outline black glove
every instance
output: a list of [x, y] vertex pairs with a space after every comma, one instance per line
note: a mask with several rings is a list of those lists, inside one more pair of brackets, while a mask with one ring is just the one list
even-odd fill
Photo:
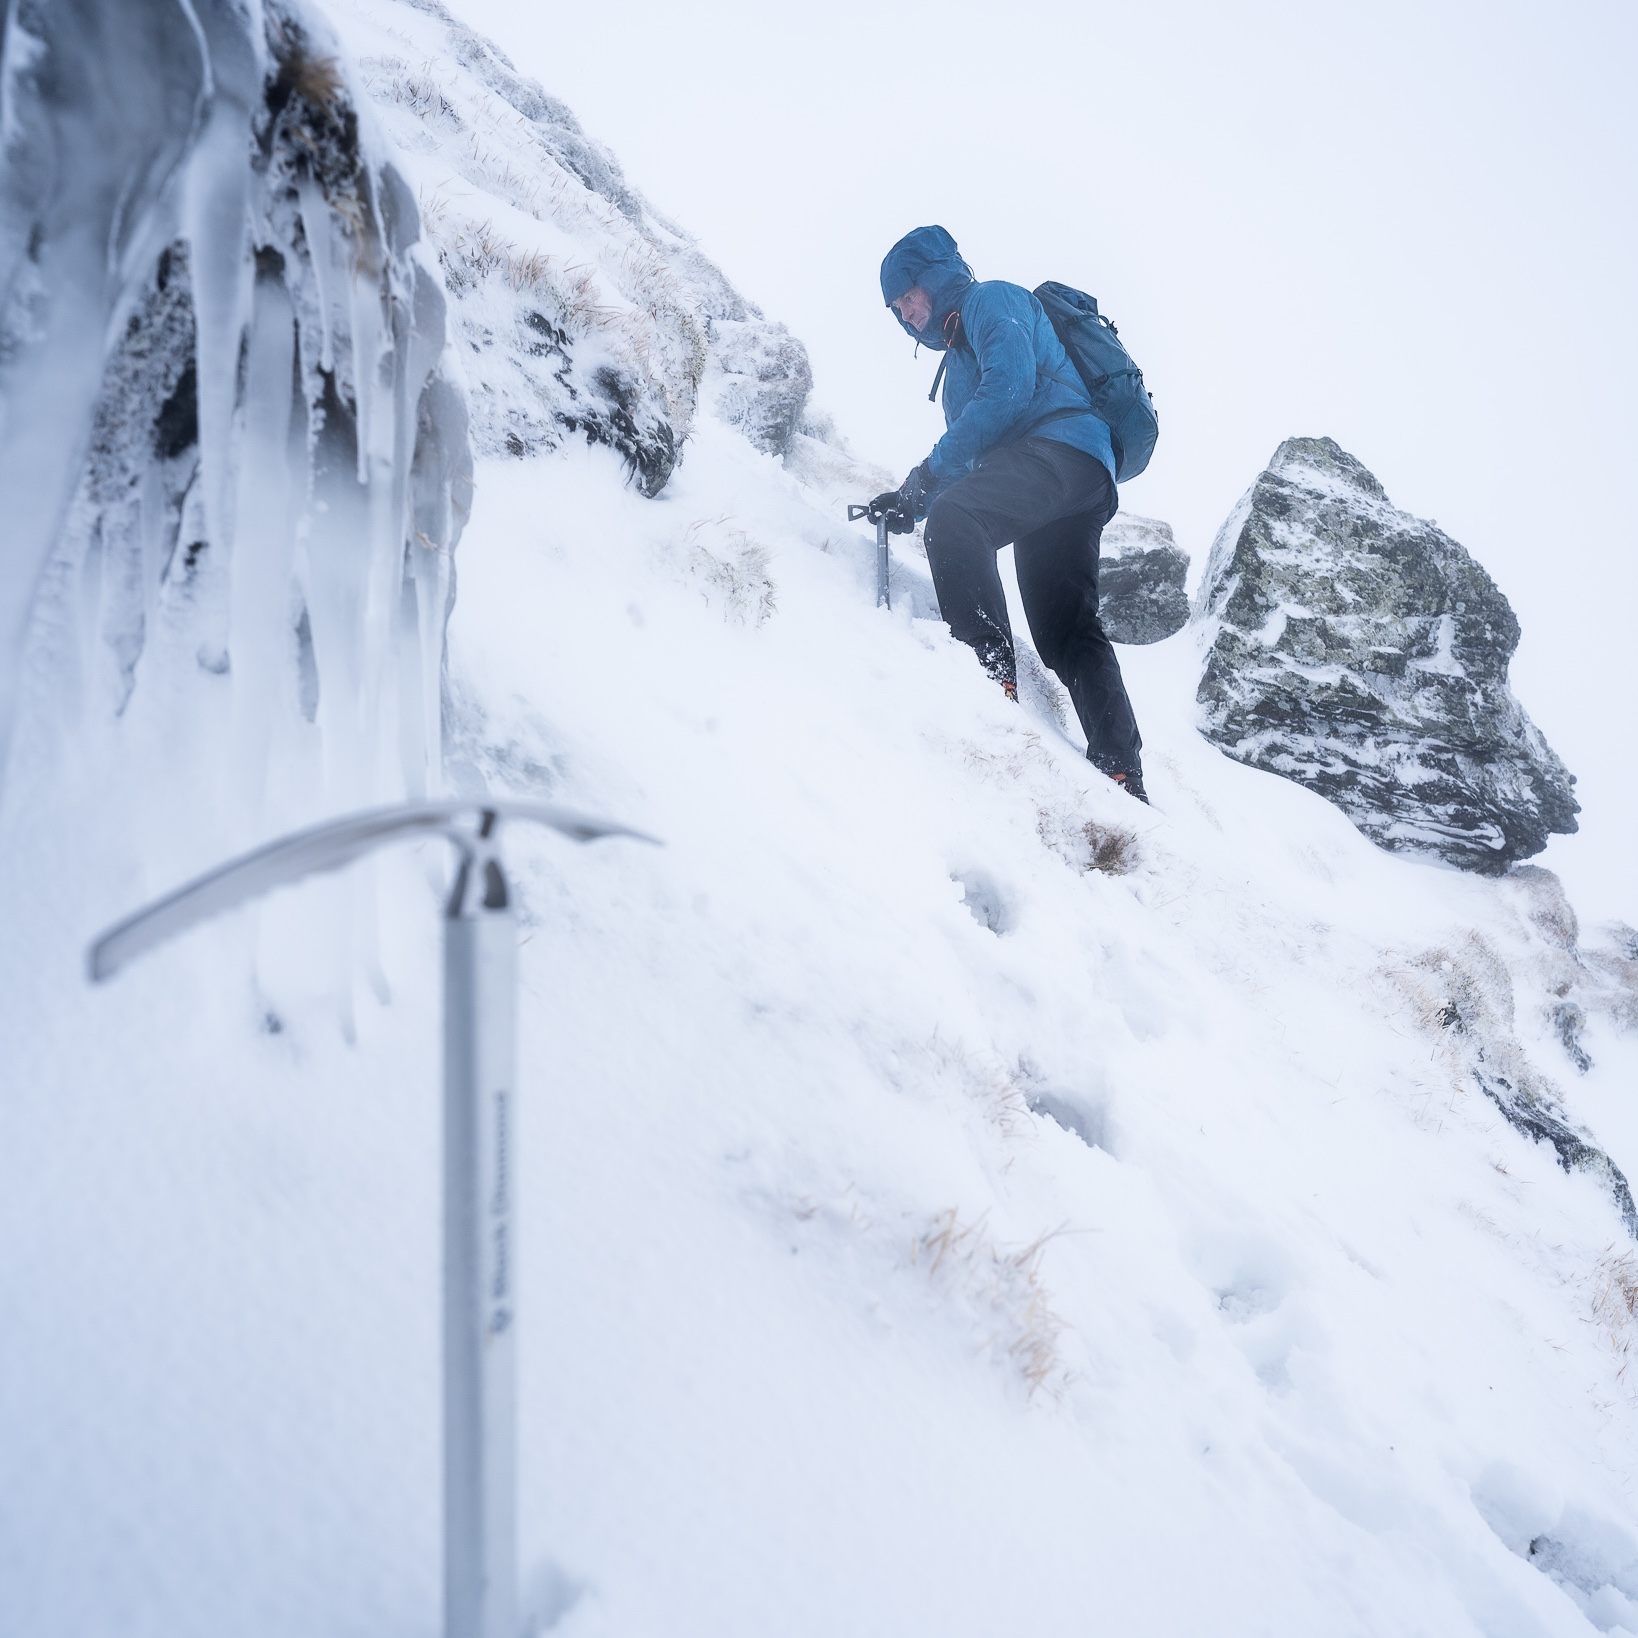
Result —
[[885, 516], [889, 533], [901, 534], [913, 532], [914, 516], [907, 507], [900, 491], [894, 490], [881, 493], [868, 503], [867, 516], [871, 523], [880, 523]]
[[885, 492], [877, 496], [868, 504], [867, 515], [871, 522], [878, 523], [886, 516], [889, 533], [911, 533], [917, 517], [925, 512], [926, 497], [932, 486], [931, 471], [924, 461], [912, 471], [898, 490]]
[[901, 485], [899, 492], [907, 509], [914, 518], [924, 516], [927, 509], [927, 499], [935, 485], [929, 461], [923, 461], [914, 468]]

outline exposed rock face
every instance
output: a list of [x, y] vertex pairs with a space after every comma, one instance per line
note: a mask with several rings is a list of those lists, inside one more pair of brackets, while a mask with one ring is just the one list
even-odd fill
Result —
[[1106, 632], [1117, 643], [1139, 645], [1157, 642], [1178, 632], [1187, 621], [1190, 610], [1185, 588], [1189, 556], [1176, 545], [1170, 525], [1148, 518], [1118, 514], [1103, 533], [1099, 577], [1099, 613]]
[[[1574, 1121], [1559, 1086], [1536, 1065], [1525, 1048], [1519, 1032], [1517, 985], [1506, 960], [1486, 939], [1474, 934], [1453, 945], [1427, 950], [1396, 963], [1390, 983], [1415, 1002], [1415, 1015], [1430, 1029], [1431, 1062], [1444, 1065], [1455, 1088], [1480, 1090], [1515, 1130], [1533, 1142], [1549, 1144], [1565, 1173], [1586, 1172], [1606, 1190], [1629, 1235], [1638, 1240], [1638, 1210], [1627, 1177], [1592, 1134]], [[1574, 1028], [1566, 1035], [1558, 1006], [1567, 1007], [1579, 1022], [1582, 1009], [1566, 996], [1582, 965], [1571, 925], [1567, 944], [1555, 913], [1564, 900], [1556, 879], [1547, 871], [1533, 871], [1519, 886], [1526, 913], [1537, 937], [1537, 956], [1545, 958], [1525, 981], [1536, 1005], [1545, 1001], [1565, 1052], [1577, 1069], [1589, 1067]], [[1528, 980], [1547, 980], [1545, 993]]]
[[1464, 868], [1493, 874], [1541, 850], [1550, 834], [1576, 830], [1573, 779], [1509, 691], [1506, 672], [1520, 632], [1508, 602], [1481, 566], [1436, 526], [1396, 510], [1371, 472], [1327, 438], [1286, 440], [1218, 535], [1200, 595], [1211, 646], [1197, 695], [1204, 733], [1239, 761], [1289, 777], [1332, 800], [1379, 846], [1430, 853]]
[[425, 232], [440, 261], [469, 386], [474, 444], [480, 453], [530, 456], [551, 451], [572, 434], [620, 453], [639, 492], [655, 497], [671, 479], [703, 401], [765, 450], [783, 455], [812, 383], [805, 349], [742, 296], [690, 238], [629, 185], [614, 154], [584, 131], [567, 106], [515, 70], [502, 51], [452, 15], [441, 0], [404, 0], [420, 16], [406, 20], [401, 49], [383, 50], [379, 34], [370, 37], [358, 60], [365, 87], [413, 169], [426, 156], [422, 196]]

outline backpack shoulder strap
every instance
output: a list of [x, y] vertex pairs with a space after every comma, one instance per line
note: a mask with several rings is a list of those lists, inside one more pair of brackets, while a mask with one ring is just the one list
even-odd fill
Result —
[[950, 315], [945, 327], [946, 347], [928, 395], [928, 402], [935, 402], [948, 362], [950, 350], [966, 341], [959, 310]]

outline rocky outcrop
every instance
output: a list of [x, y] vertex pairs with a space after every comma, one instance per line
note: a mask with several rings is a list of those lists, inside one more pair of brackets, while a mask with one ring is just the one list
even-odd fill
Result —
[[1508, 602], [1482, 567], [1436, 526], [1395, 509], [1373, 474], [1328, 438], [1285, 441], [1218, 535], [1199, 596], [1209, 650], [1197, 694], [1203, 732], [1235, 759], [1293, 779], [1333, 801], [1379, 846], [1431, 854], [1463, 868], [1494, 874], [1541, 850], [1550, 835], [1576, 830], [1573, 779], [1509, 690], [1507, 673], [1520, 629]]
[[[1548, 1144], [1563, 1172], [1589, 1174], [1606, 1192], [1630, 1236], [1638, 1240], [1638, 1211], [1627, 1176], [1591, 1133], [1573, 1119], [1560, 1086], [1535, 1064], [1521, 1037], [1518, 992], [1521, 981], [1532, 1006], [1546, 1005], [1555, 1024], [1570, 987], [1564, 980], [1582, 967], [1572, 920], [1567, 932], [1559, 912], [1568, 908], [1556, 879], [1547, 871], [1533, 871], [1517, 884], [1536, 956], [1516, 976], [1499, 948], [1478, 933], [1396, 961], [1389, 978], [1391, 987], [1412, 1001], [1412, 1014], [1429, 1032], [1430, 1062], [1444, 1068], [1454, 1092], [1481, 1091], [1514, 1130], [1532, 1142]], [[1559, 1039], [1577, 1069], [1584, 1068], [1578, 1035]]]
[[416, 12], [414, 46], [373, 35], [359, 59], [363, 79], [388, 130], [410, 160], [431, 155], [422, 198], [425, 230], [442, 266], [469, 384], [474, 442], [480, 453], [525, 457], [552, 451], [572, 435], [617, 451], [641, 494], [657, 496], [672, 476], [703, 402], [768, 452], [784, 454], [812, 383], [805, 349], [780, 326], [767, 321], [686, 234], [629, 185], [614, 154], [585, 132], [566, 105], [517, 72], [500, 49], [465, 25], [439, 0], [406, 0]]
[[568, 107], [516, 72], [500, 50], [452, 16], [438, 0], [411, 0], [436, 57], [382, 50], [376, 34], [357, 62], [376, 114], [413, 167], [422, 154], [435, 159], [421, 195], [424, 231], [441, 269], [469, 389], [473, 441], [478, 454], [526, 457], [556, 449], [571, 435], [618, 452], [639, 492], [654, 497], [668, 483], [693, 422], [707, 360], [705, 324], [713, 311], [743, 316], [748, 307], [680, 232], [656, 216], [627, 184], [613, 155], [583, 131]]
[[1189, 564], [1188, 554], [1177, 546], [1170, 526], [1155, 519], [1119, 514], [1103, 532], [1099, 578], [1099, 614], [1108, 636], [1117, 643], [1139, 645], [1161, 641], [1182, 629], [1190, 613], [1185, 586]]
[[758, 321], [723, 320], [712, 325], [713, 360], [719, 371], [716, 402], [718, 415], [741, 430], [754, 447], [773, 455], [784, 457], [801, 422], [812, 387], [812, 375], [806, 348], [781, 325]]

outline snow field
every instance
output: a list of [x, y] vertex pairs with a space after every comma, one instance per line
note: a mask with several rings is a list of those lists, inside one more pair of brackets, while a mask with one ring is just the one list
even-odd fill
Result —
[[[799, 1631], [987, 1630], [1022, 1613], [1045, 1630], [1074, 1630], [1092, 1583], [1102, 1617], [1131, 1630], [1576, 1631], [1582, 1619], [1564, 1593], [1503, 1549], [1468, 1493], [1507, 1474], [1590, 1476], [1614, 1519], [1630, 1469], [1603, 1444], [1632, 1414], [1613, 1349], [1566, 1370], [1558, 1351], [1589, 1330], [1587, 1279], [1620, 1225], [1602, 1193], [1515, 1137], [1487, 1103], [1440, 1078], [1428, 1033], [1390, 982], [1395, 965], [1474, 922], [1519, 949], [1508, 889], [1379, 855], [1323, 802], [1219, 760], [1187, 727], [1185, 641], [1128, 656], [1162, 811], [1147, 814], [1093, 776], [1049, 723], [1009, 707], [934, 624], [870, 607], [870, 542], [829, 524], [775, 467], [709, 426], [666, 499], [610, 517], [599, 455], [561, 461], [551, 517], [538, 517], [527, 467], [484, 471], [478, 520], [504, 518], [504, 571], [468, 570], [452, 638], [457, 678], [491, 700], [574, 698], [573, 727], [535, 722], [548, 793], [604, 805], [667, 838], [663, 854], [578, 860], [610, 888], [597, 939], [620, 954], [619, 974], [576, 968], [570, 1016], [598, 1017], [612, 988], [642, 1021], [635, 1041], [592, 1035], [578, 1080], [630, 1072], [655, 1172], [631, 1187], [632, 1147], [596, 1133], [598, 1243], [684, 1186], [695, 1196], [665, 1219], [736, 1203], [793, 1257], [777, 1283], [721, 1318], [723, 1254], [667, 1236], [668, 1357], [693, 1392], [707, 1378], [774, 1449], [814, 1440], [784, 1462], [811, 1495], [777, 1510], [851, 1518], [847, 1584], [863, 1601], [798, 1617], [777, 1604], [800, 1565], [678, 1595], [731, 1632], [778, 1620]], [[1039, 1520], [985, 1504], [1021, 1491], [1001, 1474], [943, 1481], [924, 1441], [860, 1427], [863, 1410], [833, 1402], [837, 1378], [877, 1385], [894, 1356], [927, 1348], [978, 1402], [944, 1426], [964, 1448], [986, 1421], [1056, 1430], [1021, 1488], [1054, 1496], [1047, 1563], [1034, 1566]], [[852, 1323], [824, 1327], [834, 1349], [856, 1338], [864, 1357], [763, 1365], [757, 1353], [816, 1293], [847, 1293]], [[759, 625], [685, 546], [708, 530], [766, 552], [774, 609]], [[956, 1592], [952, 1612], [892, 1617], [889, 1580], [868, 1570], [879, 1535]], [[1084, 872], [1057, 851], [1082, 815], [1132, 833], [1143, 865], [1124, 878]], [[708, 1501], [721, 1427], [678, 1410], [702, 1524], [742, 1517], [743, 1477]], [[630, 1526], [659, 1459], [640, 1439], [627, 1482], [607, 1485], [639, 1552], [622, 1592], [651, 1579], [657, 1534]], [[643, 1616], [589, 1592], [565, 1631], [642, 1631]], [[982, 876], [1007, 928], [998, 938], [970, 913], [957, 878]], [[636, 1346], [624, 1354], [632, 1403], [670, 1399]], [[1189, 1585], [1176, 1587], [1177, 1512], [1200, 1509]], [[1269, 1587], [1264, 1529], [1307, 1567]], [[557, 893], [540, 929], [587, 917], [586, 893]], [[1102, 1141], [1095, 1149], [1028, 1109], [1049, 1101]], [[951, 1548], [979, 1507], [988, 1549]], [[883, 1474], [918, 1474], [919, 1503], [906, 1507]], [[1565, 1405], [1588, 1443], [1567, 1458]], [[904, 602], [926, 606], [901, 555]], [[498, 738], [528, 737], [502, 705]], [[542, 609], [547, 643], [517, 608]]]
[[[510, 838], [524, 903], [521, 1194], [524, 1566], [537, 1626], [562, 1633], [1125, 1632], [1528, 1634], [1623, 1630], [1633, 1396], [1595, 1290], [1621, 1225], [1605, 1193], [1517, 1135], [1440, 1060], [1440, 1040], [1395, 978], [1416, 955], [1483, 932], [1514, 969], [1527, 1048], [1539, 943], [1518, 888], [1380, 855], [1321, 801], [1220, 758], [1192, 733], [1189, 637], [1126, 655], [1158, 808], [1145, 811], [1093, 774], [1053, 721], [1039, 682], [1010, 707], [931, 618], [916, 550], [896, 545], [897, 611], [872, 608], [873, 542], [725, 428], [703, 421], [689, 460], [657, 503], [622, 491], [607, 451], [482, 467], [451, 639], [452, 773], [602, 811], [661, 835], [664, 848]], [[356, 963], [356, 1044], [346, 1044], [333, 947], [350, 914], [318, 885], [205, 931], [93, 995], [76, 978], [87, 934], [210, 857], [209, 742], [178, 739], [162, 675], [121, 733], [88, 734], [53, 788], [55, 824], [9, 822], [4, 897], [25, 937], [5, 949], [13, 1091], [6, 1101], [0, 1426], [22, 1479], [0, 1501], [0, 1629], [39, 1632], [432, 1632], [436, 1626], [436, 856], [408, 851], [381, 871], [383, 1006]], [[1132, 836], [1128, 874], [1089, 871], [1086, 821]], [[1631, 1073], [1631, 1042], [1600, 1033], [1589, 1095]], [[1523, 1559], [1533, 1539], [1566, 1537], [1558, 1581]]]

